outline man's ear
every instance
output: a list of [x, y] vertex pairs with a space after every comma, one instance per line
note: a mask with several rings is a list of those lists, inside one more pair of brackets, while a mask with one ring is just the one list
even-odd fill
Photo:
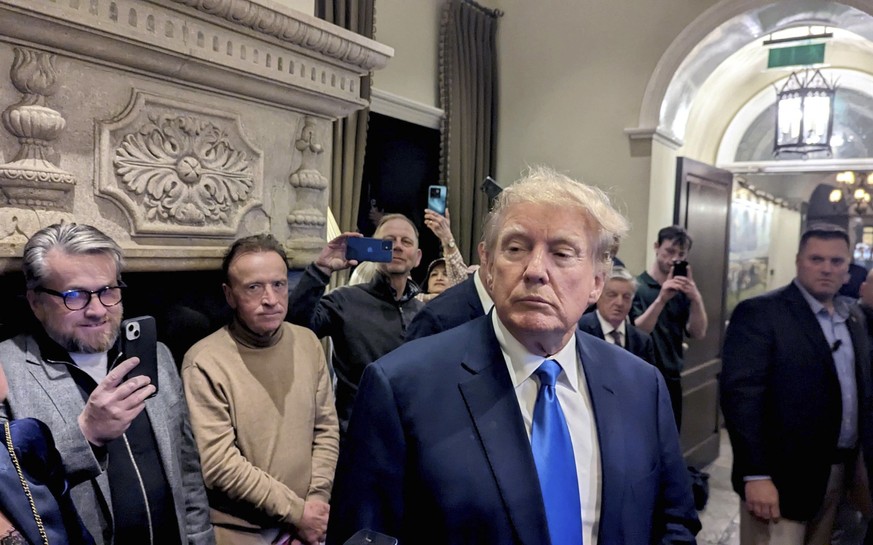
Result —
[[588, 300], [589, 305], [596, 303], [599, 299], [605, 286], [605, 272], [600, 272], [595, 274], [594, 281], [594, 285], [592, 290], [589, 295]]
[[227, 303], [232, 309], [236, 310], [237, 307], [234, 294], [231, 287], [227, 283], [222, 283], [222, 289]]
[[416, 254], [416, 258], [415, 262], [414, 267], [418, 267], [422, 258], [422, 251], [419, 249], [418, 249]]
[[27, 290], [26, 295], [27, 300], [32, 311], [36, 318], [41, 322], [43, 321], [43, 310], [41, 301], [38, 300], [39, 295], [35, 291], [31, 290]]

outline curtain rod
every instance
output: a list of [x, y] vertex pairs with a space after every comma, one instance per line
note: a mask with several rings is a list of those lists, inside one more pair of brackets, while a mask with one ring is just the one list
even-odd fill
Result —
[[474, 0], [462, 0], [463, 3], [468, 5], [482, 12], [487, 15], [494, 17], [501, 17], [505, 14], [502, 10], [496, 9], [492, 9], [481, 5]]

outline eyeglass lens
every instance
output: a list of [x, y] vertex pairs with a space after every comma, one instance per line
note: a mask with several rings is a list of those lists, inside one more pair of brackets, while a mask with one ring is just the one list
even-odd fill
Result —
[[108, 307], [116, 305], [121, 302], [122, 296], [122, 291], [120, 287], [105, 287], [93, 292], [85, 290], [71, 290], [63, 293], [65, 307], [71, 310], [81, 310], [89, 305], [93, 294], [96, 294], [101, 304]]

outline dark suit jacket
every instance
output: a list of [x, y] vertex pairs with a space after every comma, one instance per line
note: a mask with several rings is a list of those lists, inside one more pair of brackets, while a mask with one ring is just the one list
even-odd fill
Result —
[[[626, 327], [626, 349], [638, 357], [651, 364], [655, 365], [654, 347], [650, 336], [627, 322]], [[601, 339], [606, 339], [600, 323], [595, 312], [591, 312], [583, 315], [579, 322], [579, 328], [584, 332], [595, 336]]]
[[448, 289], [438, 296], [427, 303], [414, 317], [406, 333], [406, 341], [435, 334], [447, 330], [484, 315], [484, 310], [475, 287], [473, 274], [468, 279], [461, 283]]
[[[402, 545], [439, 544], [549, 544], [548, 529], [534, 460], [513, 385], [488, 315], [440, 334], [407, 343], [366, 369], [346, 441], [340, 453], [333, 492], [328, 543], [341, 544], [358, 529], [370, 528], [399, 538]], [[593, 407], [601, 456], [602, 492], [598, 542], [607, 544], [690, 543], [700, 526], [693, 505], [687, 470], [681, 455], [667, 390], [658, 370], [619, 348], [577, 331], [576, 342]]]
[[[823, 498], [839, 435], [842, 408], [840, 387], [831, 350], [816, 318], [799, 289], [793, 283], [778, 290], [741, 302], [734, 310], [725, 337], [722, 372], [720, 376], [721, 404], [733, 449], [734, 462], [732, 476], [734, 489], [744, 496], [744, 477], [770, 475], [778, 489], [782, 516], [799, 521], [809, 520], [818, 510]], [[862, 317], [851, 304], [847, 324], [853, 342], [858, 390], [859, 439], [869, 466], [873, 458], [873, 428], [868, 345]]]
[[[48, 428], [40, 421], [33, 419], [23, 419], [10, 422], [10, 433], [15, 453], [47, 535], [49, 543], [61, 545], [93, 545], [94, 541], [78, 517], [69, 493], [70, 489], [64, 476], [63, 464]], [[9, 454], [5, 432], [0, 428], [0, 509], [29, 543], [39, 544], [43, 542], [17, 471]]]

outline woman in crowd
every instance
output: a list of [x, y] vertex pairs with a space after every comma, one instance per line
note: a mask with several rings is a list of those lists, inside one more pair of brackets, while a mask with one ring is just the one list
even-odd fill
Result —
[[443, 258], [436, 259], [429, 265], [427, 275], [425, 279], [425, 292], [415, 296], [425, 302], [431, 300], [446, 289], [462, 282], [468, 277], [467, 267], [455, 243], [450, 226], [450, 216], [448, 208], [444, 216], [428, 209], [425, 213], [424, 223], [440, 240], [442, 247]]
[[[0, 545], [93, 545], [94, 541], [80, 520], [71, 500], [62, 462], [49, 430], [42, 422], [34, 419], [22, 419], [3, 423], [0, 433], [2, 445], [0, 455]], [[0, 366], [0, 403], [4, 403], [8, 390], [8, 386], [2, 366]]]

